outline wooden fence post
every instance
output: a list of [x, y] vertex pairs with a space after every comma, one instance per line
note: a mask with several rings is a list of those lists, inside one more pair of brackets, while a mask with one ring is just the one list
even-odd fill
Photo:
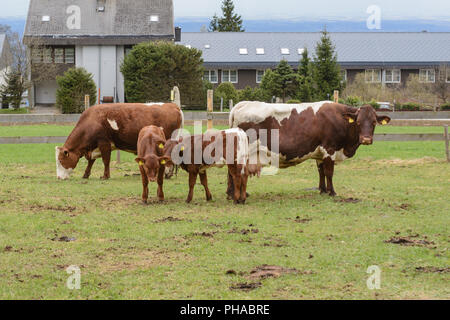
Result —
[[85, 95], [85, 110], [87, 110], [90, 106], [90, 97], [89, 95]]
[[448, 125], [445, 125], [444, 127], [445, 141], [446, 149], [446, 153], [447, 161], [450, 162], [450, 157], [449, 142], [449, 138]]
[[339, 102], [339, 92], [340, 91], [336, 90], [334, 92], [334, 102], [337, 103]]
[[[213, 90], [208, 90], [207, 93], [207, 111], [208, 113], [212, 113], [213, 111]], [[208, 119], [208, 123], [207, 126], [208, 130], [212, 129], [213, 127], [213, 122], [212, 118], [210, 119]]]
[[234, 106], [233, 100], [231, 98], [229, 101], [229, 108], [230, 112], [231, 112]]
[[173, 89], [174, 94], [174, 98], [173, 102], [180, 108], [181, 108], [181, 100], [179, 88], [176, 85]]

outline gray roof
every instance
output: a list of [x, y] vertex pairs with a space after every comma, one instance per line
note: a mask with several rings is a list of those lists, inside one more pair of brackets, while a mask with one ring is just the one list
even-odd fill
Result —
[[[134, 44], [146, 39], [165, 38], [174, 38], [174, 30], [173, 0], [41, 0], [30, 0], [28, 16], [24, 36], [25, 41], [28, 45], [32, 38], [38, 38], [45, 44]], [[74, 11], [70, 7], [75, 5], [81, 9], [80, 29], [68, 28]], [[150, 16], [159, 16], [159, 21], [150, 21]], [[99, 6], [105, 6], [104, 12], [96, 11]], [[48, 16], [50, 21], [43, 21], [43, 16]]]
[[[450, 33], [394, 33], [368, 32], [366, 33], [329, 33], [336, 48], [339, 63], [348, 68], [357, 68], [363, 66], [401, 66], [410, 67], [428, 65], [450, 64]], [[190, 45], [203, 51], [203, 57], [206, 67], [268, 67], [278, 63], [281, 59], [286, 59], [293, 65], [297, 65], [302, 56], [298, 53], [298, 48], [307, 48], [312, 55], [315, 51], [316, 44], [320, 39], [322, 33], [224, 33], [200, 32], [198, 33], [183, 33], [181, 44]], [[289, 48], [290, 55], [281, 55], [281, 48]], [[264, 55], [256, 55], [256, 48], [264, 48]], [[240, 48], [248, 48], [248, 55], [240, 54]], [[209, 45], [209, 50], [204, 46]]]

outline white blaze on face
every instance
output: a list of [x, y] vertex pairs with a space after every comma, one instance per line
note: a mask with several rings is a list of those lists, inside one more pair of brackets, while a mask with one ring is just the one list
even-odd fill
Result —
[[284, 119], [288, 119], [291, 115], [294, 108], [298, 114], [311, 108], [315, 115], [323, 105], [327, 103], [334, 103], [331, 101], [322, 101], [318, 102], [297, 104], [274, 104], [259, 102], [241, 102], [235, 106], [230, 114], [230, 127], [237, 127], [239, 124], [249, 122], [256, 123], [260, 123], [271, 117], [275, 118], [280, 124]]
[[107, 119], [108, 122], [113, 130], [118, 131], [119, 129], [117, 122], [114, 120]]
[[59, 159], [60, 151], [61, 153], [61, 149], [60, 147], [56, 147], [56, 153], [55, 151], [56, 161], [56, 165], [57, 175], [58, 179], [65, 180], [69, 178], [73, 171], [73, 169], [67, 169], [63, 167]]

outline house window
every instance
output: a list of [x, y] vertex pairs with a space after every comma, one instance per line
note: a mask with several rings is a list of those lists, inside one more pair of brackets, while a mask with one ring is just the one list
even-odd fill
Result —
[[66, 48], [65, 51], [65, 63], [68, 64], [74, 64], [75, 62], [75, 48]]
[[204, 77], [203, 79], [208, 81], [212, 83], [218, 83], [218, 74], [216, 70], [206, 70], [204, 73]]
[[265, 49], [263, 48], [256, 48], [256, 54], [259, 55], [264, 55], [265, 53]]
[[258, 84], [262, 82], [262, 78], [263, 78], [265, 74], [265, 70], [256, 70], [256, 83], [258, 83]]
[[366, 69], [365, 74], [365, 81], [368, 83], [380, 83], [381, 81], [381, 70], [379, 69]]
[[341, 74], [341, 80], [342, 82], [346, 82], [347, 80], [347, 70], [343, 69], [342, 68], [340, 72]]
[[442, 82], [450, 83], [450, 67], [444, 67], [439, 70], [439, 81]]
[[55, 48], [55, 60], [54, 58], [55, 63], [60, 64], [64, 63], [64, 48]]
[[450, 83], [450, 67], [446, 69], [446, 82], [449, 83]]
[[152, 22], [159, 22], [159, 16], [157, 15], [151, 15], [149, 19], [151, 23]]
[[46, 63], [51, 63], [53, 62], [52, 53], [52, 48], [44, 48], [43, 51], [43, 62]]
[[401, 70], [399, 69], [388, 69], [386, 70], [385, 71], [385, 83], [400, 83], [401, 81]]
[[289, 48], [281, 48], [281, 54], [284, 55], [289, 55], [290, 53], [290, 52]]
[[240, 48], [239, 51], [240, 55], [248, 55], [248, 49], [246, 48]]
[[238, 74], [237, 70], [223, 70], [222, 73], [222, 82], [225, 82], [238, 83]]
[[420, 69], [419, 76], [419, 81], [423, 83], [434, 83], [435, 81], [435, 70], [433, 69]]
[[42, 63], [43, 61], [43, 49], [39, 48], [33, 48], [32, 51], [32, 63], [36, 64], [38, 63]]

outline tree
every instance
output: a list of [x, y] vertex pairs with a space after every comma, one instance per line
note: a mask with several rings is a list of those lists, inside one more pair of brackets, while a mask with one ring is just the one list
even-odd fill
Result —
[[121, 70], [125, 79], [125, 91], [128, 102], [168, 101], [170, 97], [170, 92], [175, 85], [180, 88], [182, 103], [191, 105], [196, 104], [200, 105], [202, 102], [203, 74], [204, 70], [203, 65], [202, 52], [194, 48], [188, 48], [182, 45], [166, 42], [147, 42], [136, 45], [133, 49], [125, 58], [121, 66]]
[[271, 96], [281, 97], [284, 103], [288, 97], [292, 97], [296, 95], [298, 91], [298, 74], [294, 72], [294, 71], [287, 61], [283, 59], [279, 64], [274, 71], [268, 70], [265, 74], [261, 83], [261, 87], [265, 92]]
[[229, 82], [222, 82], [216, 89], [214, 93], [214, 101], [215, 105], [220, 105], [220, 102], [222, 98], [223, 100], [223, 106], [226, 107], [229, 105], [229, 101], [233, 99], [233, 103], [236, 103], [238, 99], [238, 93], [233, 84]]
[[334, 90], [342, 90], [344, 87], [340, 71], [340, 67], [337, 61], [337, 56], [335, 52], [335, 47], [334, 47], [327, 31], [323, 30], [320, 42], [316, 45], [316, 54], [313, 66], [313, 76], [316, 88], [315, 96], [316, 100], [322, 100], [329, 99], [333, 94]]
[[298, 69], [299, 79], [299, 88], [297, 96], [298, 99], [303, 102], [308, 102], [313, 100], [314, 92], [314, 85], [313, 76], [312, 63], [307, 49], [305, 48], [302, 54], [302, 58]]
[[95, 105], [97, 98], [96, 91], [96, 85], [93, 80], [93, 76], [83, 68], [71, 68], [61, 76], [57, 77], [58, 88], [56, 94], [56, 104], [61, 110], [63, 114], [82, 113], [85, 107], [84, 104], [85, 95], [90, 95], [90, 104]]
[[223, 16], [218, 18], [217, 14], [214, 15], [210, 23], [209, 30], [213, 32], [244, 32], [242, 17], [234, 12], [235, 8], [234, 4], [232, 0], [223, 0], [222, 5], [222, 12]]

